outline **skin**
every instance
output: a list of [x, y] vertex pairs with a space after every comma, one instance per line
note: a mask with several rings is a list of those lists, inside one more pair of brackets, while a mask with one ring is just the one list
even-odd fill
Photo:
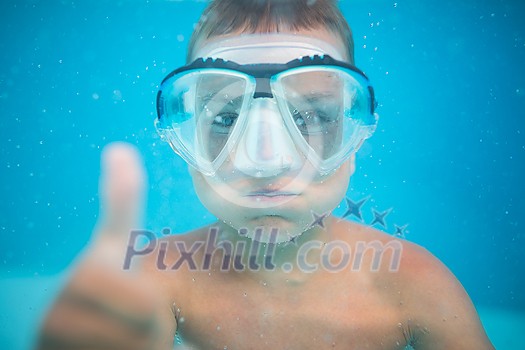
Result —
[[[416, 349], [493, 349], [481, 325], [473, 305], [461, 285], [446, 267], [423, 248], [370, 228], [330, 216], [324, 219], [324, 227], [316, 226], [297, 236], [294, 243], [278, 245], [273, 256], [276, 269], [236, 270], [231, 267], [221, 272], [221, 265], [225, 259], [224, 250], [216, 249], [208, 269], [192, 270], [187, 260], [177, 269], [170, 268], [182, 259], [181, 249], [176, 249], [176, 243], [190, 247], [208, 239], [211, 227], [218, 228], [218, 239], [251, 244], [253, 240], [239, 235], [236, 228], [222, 222], [183, 235], [169, 236], [156, 243], [156, 251], [140, 259], [134, 259], [131, 271], [122, 269], [130, 231], [137, 223], [141, 210], [145, 177], [140, 158], [131, 145], [115, 144], [108, 147], [103, 154], [104, 173], [101, 181], [102, 215], [92, 242], [78, 261], [77, 268], [43, 324], [38, 349], [58, 349], [84, 345], [90, 349], [171, 349], [176, 330], [184, 339], [183, 349], [402, 349], [409, 343]], [[195, 171], [191, 174], [202, 202], [225, 222], [237, 221], [235, 226], [254, 227], [258, 226], [286, 228], [292, 232], [304, 221], [313, 219], [309, 207], [319, 214], [329, 212], [343, 198], [353, 167], [353, 158], [326, 178], [317, 178], [292, 203], [265, 215], [271, 209], [248, 210], [218, 195], [214, 184]], [[373, 248], [365, 253], [358, 268], [345, 268], [333, 273], [321, 265], [337, 265], [345, 257], [335, 248], [329, 256], [322, 256], [322, 248], [334, 242], [348, 246], [353, 255], [360, 244], [390, 245], [402, 249], [398, 267], [392, 270], [393, 249], [385, 249], [381, 263], [373, 270]], [[312, 241], [320, 241], [320, 247], [310, 250], [307, 259], [309, 266], [318, 265], [312, 272], [304, 273], [296, 259], [301, 247]], [[302, 32], [332, 42], [342, 49], [342, 43], [326, 31]], [[198, 267], [207, 259], [201, 248], [191, 258]], [[264, 265], [264, 243], [255, 261]], [[262, 186], [258, 181], [248, 179], [245, 186]], [[245, 251], [241, 261], [248, 262], [249, 254]], [[292, 271], [280, 269], [286, 262]]]

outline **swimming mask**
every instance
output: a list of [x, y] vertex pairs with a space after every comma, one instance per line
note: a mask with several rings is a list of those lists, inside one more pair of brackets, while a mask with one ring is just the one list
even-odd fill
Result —
[[[251, 176], [258, 177], [268, 177], [299, 168], [309, 161], [322, 175], [335, 171], [359, 148], [363, 141], [372, 135], [377, 125], [376, 103], [373, 89], [364, 73], [352, 65], [322, 53], [298, 58], [285, 63], [254, 63], [242, 64], [225, 58], [235, 58], [224, 47], [216, 49], [222, 58], [209, 54], [168, 74], [161, 84], [157, 97], [157, 118], [155, 123], [158, 133], [187, 163], [205, 175], [212, 176], [228, 161], [236, 168]], [[306, 52], [305, 46], [297, 52]], [[312, 49], [310, 53], [321, 51]]]

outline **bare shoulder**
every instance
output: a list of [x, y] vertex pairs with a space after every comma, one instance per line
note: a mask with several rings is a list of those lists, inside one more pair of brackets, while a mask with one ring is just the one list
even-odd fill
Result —
[[375, 278], [381, 281], [382, 285], [388, 285], [389, 294], [394, 292], [400, 296], [399, 302], [405, 328], [415, 348], [420, 349], [450, 348], [473, 349], [494, 349], [485, 333], [473, 304], [460, 282], [444, 264], [426, 249], [414, 243], [396, 238], [392, 236], [369, 227], [345, 221], [340, 221], [338, 230], [352, 235], [351, 243], [357, 246], [361, 241], [372, 252], [368, 254], [368, 260], [378, 256], [377, 249], [383, 255]]
[[[372, 258], [375, 255], [383, 254], [382, 263], [377, 271], [381, 274], [388, 271], [386, 270], [395, 265], [395, 271], [389, 272], [396, 272], [395, 279], [401, 282], [407, 282], [403, 284], [403, 289], [407, 290], [414, 289], [435, 289], [439, 285], [445, 286], [458, 290], [463, 290], [458, 281], [444, 264], [426, 249], [416, 244], [375, 229], [371, 227], [344, 220], [338, 220], [336, 226], [336, 238], [346, 240], [354, 250], [354, 255], [359, 252], [359, 247], [366, 249], [366, 253]], [[394, 265], [388, 263], [388, 259], [383, 258], [391, 258], [394, 253], [397, 260]]]
[[[407, 264], [409, 260], [414, 259], [423, 249], [407, 241], [367, 226], [354, 222], [347, 221], [342, 219], [336, 219], [333, 227], [334, 231], [334, 239], [345, 242], [348, 246], [353, 257], [352, 265], [354, 272], [358, 267], [362, 272], [362, 266], [383, 278], [389, 276], [399, 278], [402, 273], [408, 273]], [[393, 271], [397, 274], [392, 275]]]
[[418, 341], [422, 348], [433, 348], [438, 344], [448, 348], [452, 346], [463, 349], [494, 349], [484, 330], [476, 310], [465, 289], [449, 269], [438, 259], [427, 250], [415, 244], [406, 242], [400, 270], [400, 278], [403, 283], [407, 302], [407, 320], [413, 320], [413, 327], [419, 334]]

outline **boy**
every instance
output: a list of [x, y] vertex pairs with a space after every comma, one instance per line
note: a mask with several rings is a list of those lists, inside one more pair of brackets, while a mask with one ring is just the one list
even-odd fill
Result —
[[157, 101], [159, 133], [188, 164], [197, 194], [204, 205], [218, 218], [218, 222], [185, 235], [170, 236], [138, 248], [138, 239], [151, 236], [146, 232], [132, 231], [139, 216], [144, 177], [138, 156], [128, 145], [110, 145], [103, 154], [104, 175], [101, 184], [104, 216], [98, 227], [99, 232], [45, 322], [39, 345], [40, 349], [169, 349], [173, 346], [192, 349], [404, 349], [492, 349], [467, 294], [450, 272], [424, 249], [372, 229], [333, 217], [330, 213], [344, 197], [354, 166], [354, 155], [363, 141], [372, 134], [376, 124], [374, 92], [366, 77], [353, 64], [353, 44], [350, 30], [333, 1], [215, 0], [207, 7], [190, 43], [187, 66], [174, 71], [162, 82]]

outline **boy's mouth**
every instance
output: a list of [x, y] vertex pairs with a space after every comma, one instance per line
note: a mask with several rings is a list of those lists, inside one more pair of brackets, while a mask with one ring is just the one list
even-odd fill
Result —
[[252, 191], [244, 196], [257, 201], [276, 201], [289, 200], [300, 195], [298, 193], [287, 191], [283, 191], [268, 189], [258, 189], [260, 190]]

